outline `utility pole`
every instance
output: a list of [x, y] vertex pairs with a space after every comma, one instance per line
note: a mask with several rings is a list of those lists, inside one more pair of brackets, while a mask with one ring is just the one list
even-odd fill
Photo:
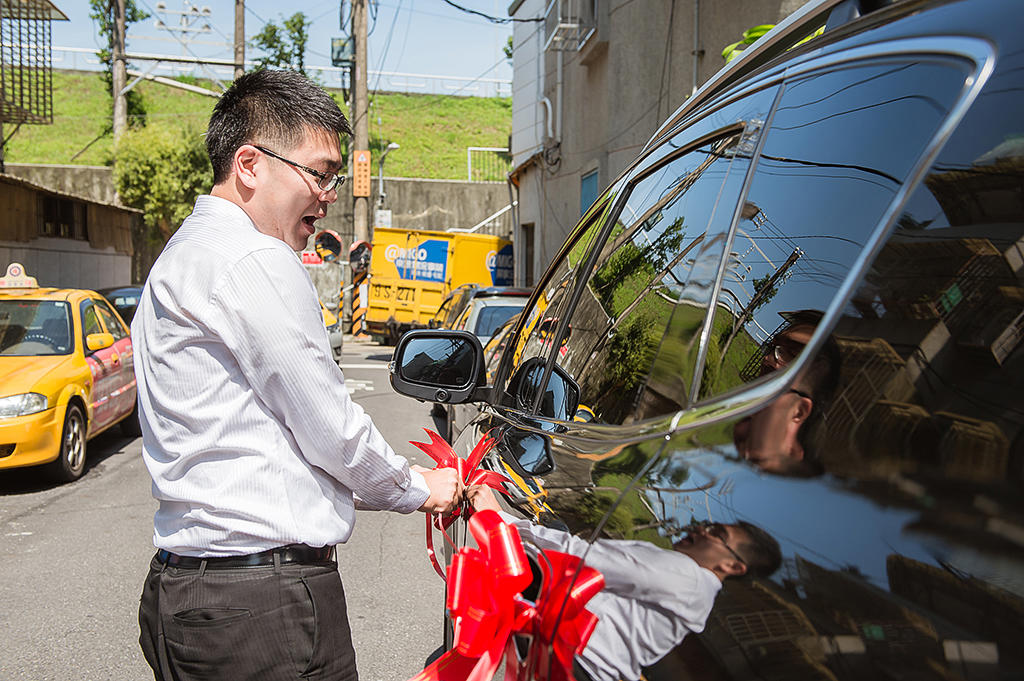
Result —
[[113, 128], [113, 135], [115, 143], [127, 127], [127, 102], [124, 90], [127, 80], [125, 57], [125, 45], [126, 17], [125, 0], [114, 0], [114, 7], [115, 13], [112, 58]]
[[[368, 107], [367, 0], [352, 0], [352, 37], [355, 46], [352, 76], [353, 108], [351, 112], [353, 125], [355, 150], [369, 150]], [[369, 240], [368, 224], [369, 220], [369, 196], [355, 196], [356, 182], [349, 183], [353, 187], [354, 242]]]
[[234, 31], [234, 78], [236, 80], [244, 74], [245, 46], [245, 31], [244, 27], [245, 7], [245, 0], [235, 0]]

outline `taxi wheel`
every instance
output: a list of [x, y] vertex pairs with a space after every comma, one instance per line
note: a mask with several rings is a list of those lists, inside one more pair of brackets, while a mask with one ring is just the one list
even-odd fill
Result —
[[66, 414], [63, 428], [59, 455], [52, 465], [53, 476], [60, 481], [68, 482], [78, 479], [84, 471], [86, 456], [86, 426], [84, 417], [80, 408], [75, 405], [69, 405]]

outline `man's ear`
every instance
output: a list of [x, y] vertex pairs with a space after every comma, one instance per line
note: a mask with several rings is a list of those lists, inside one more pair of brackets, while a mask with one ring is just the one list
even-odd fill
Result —
[[745, 575], [747, 571], [747, 567], [741, 562], [730, 556], [719, 561], [714, 570], [722, 580], [729, 577], [739, 577]]
[[237, 181], [250, 190], [255, 189], [257, 182], [257, 168], [262, 157], [254, 147], [250, 145], [242, 145], [236, 150], [232, 160], [232, 169]]
[[799, 424], [803, 424], [809, 417], [813, 408], [813, 400], [807, 397], [797, 396], [798, 400], [791, 409], [791, 417], [793, 421]]

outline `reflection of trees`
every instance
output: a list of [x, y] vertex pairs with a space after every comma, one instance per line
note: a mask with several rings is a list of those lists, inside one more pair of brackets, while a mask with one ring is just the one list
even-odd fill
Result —
[[[634, 241], [624, 243], [592, 277], [591, 286], [595, 296], [600, 300], [606, 312], [613, 317], [617, 317], [630, 302], [636, 299], [635, 292], [637, 288], [643, 288], [665, 265], [679, 250], [685, 237], [685, 228], [683, 217], [679, 217], [653, 241], [642, 247], [638, 246]], [[634, 295], [628, 296], [631, 291]]]

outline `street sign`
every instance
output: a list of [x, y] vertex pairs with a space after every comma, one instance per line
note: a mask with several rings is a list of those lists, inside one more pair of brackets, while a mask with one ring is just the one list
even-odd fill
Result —
[[385, 209], [376, 209], [374, 216], [374, 228], [385, 228], [390, 229], [392, 226], [392, 211]]
[[370, 150], [354, 150], [353, 197], [369, 197], [371, 189]]

